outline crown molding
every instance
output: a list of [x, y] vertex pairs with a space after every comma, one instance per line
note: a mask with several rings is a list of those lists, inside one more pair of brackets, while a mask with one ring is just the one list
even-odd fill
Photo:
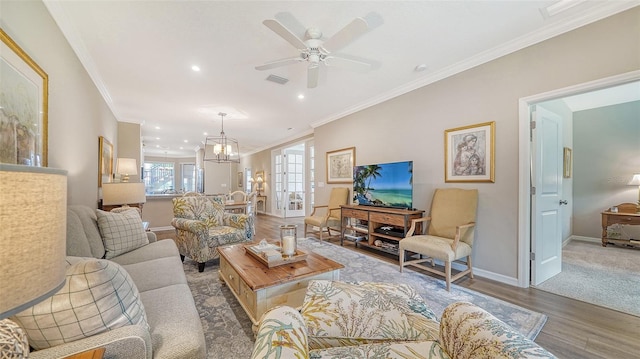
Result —
[[311, 124], [312, 128], [318, 127], [394, 98], [449, 77], [512, 53], [576, 29], [635, 7], [639, 6], [638, 1], [614, 1], [612, 2], [603, 2], [583, 13], [564, 21], [559, 21], [496, 47], [482, 52], [465, 60], [434, 72], [429, 75], [403, 85], [329, 116], [324, 119]]
[[105, 84], [96, 68], [95, 64], [86, 47], [72, 23], [68, 18], [66, 13], [62, 7], [60, 0], [42, 0], [45, 6], [65, 37], [78, 58], [97, 88], [104, 100], [116, 119], [116, 120], [121, 121], [113, 105], [113, 101]]

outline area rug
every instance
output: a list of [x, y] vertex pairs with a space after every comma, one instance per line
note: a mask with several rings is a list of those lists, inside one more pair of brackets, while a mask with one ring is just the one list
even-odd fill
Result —
[[[422, 296], [439, 318], [448, 304], [458, 301], [469, 301], [487, 310], [529, 338], [534, 339], [546, 321], [545, 315], [452, 284], [450, 293], [446, 291], [444, 281], [421, 274], [407, 268], [401, 274], [397, 266], [352, 250], [346, 249], [338, 245], [310, 238], [300, 240], [299, 245], [302, 250], [319, 254], [338, 262], [346, 267], [340, 271], [340, 279], [344, 281], [363, 281], [404, 283], [413, 286]], [[204, 330], [208, 349], [208, 358], [249, 358], [253, 347], [253, 336], [251, 322], [227, 286], [222, 286], [218, 274], [219, 260], [207, 262], [204, 273], [197, 272], [197, 265], [187, 258], [184, 263], [184, 269], [198, 309]]]
[[574, 240], [563, 248], [562, 272], [537, 286], [535, 288], [563, 296], [634, 315], [640, 317], [640, 307], [638, 300], [640, 293], [640, 249], [609, 245], [603, 248], [600, 243]]

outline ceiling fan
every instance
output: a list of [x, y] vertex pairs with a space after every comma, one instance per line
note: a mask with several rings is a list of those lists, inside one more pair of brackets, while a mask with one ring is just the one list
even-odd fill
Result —
[[300, 52], [299, 56], [272, 61], [255, 67], [256, 70], [266, 70], [302, 62], [308, 63], [307, 74], [307, 88], [317, 88], [320, 65], [340, 67], [357, 71], [368, 71], [373, 67], [373, 63], [337, 55], [332, 52], [344, 47], [372, 28], [377, 24], [375, 15], [370, 14], [364, 17], [356, 18], [327, 40], [322, 39], [322, 32], [316, 27], [307, 28], [303, 37], [296, 36], [293, 32], [276, 20], [270, 19], [264, 20], [263, 24], [292, 45]]

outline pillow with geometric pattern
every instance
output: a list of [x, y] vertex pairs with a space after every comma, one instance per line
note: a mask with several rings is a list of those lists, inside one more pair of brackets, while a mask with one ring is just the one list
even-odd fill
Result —
[[98, 226], [104, 243], [106, 253], [104, 258], [110, 259], [143, 246], [149, 244], [148, 238], [144, 230], [141, 217], [135, 210], [130, 210], [119, 213], [107, 212], [100, 210], [96, 210]]
[[67, 261], [66, 282], [63, 288], [51, 297], [11, 318], [20, 324], [27, 334], [30, 346], [37, 350], [51, 347], [70, 342], [128, 325], [140, 325], [149, 330], [145, 311], [137, 288], [126, 270], [116, 263], [108, 260], [90, 258], [79, 260], [70, 256]]

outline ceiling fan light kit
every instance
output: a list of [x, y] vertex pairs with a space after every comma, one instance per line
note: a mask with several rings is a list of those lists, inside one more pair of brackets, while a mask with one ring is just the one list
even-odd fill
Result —
[[206, 161], [220, 163], [239, 163], [240, 161], [239, 145], [237, 140], [232, 138], [227, 137], [224, 131], [224, 118], [227, 114], [221, 112], [217, 115], [221, 116], [221, 120], [222, 120], [220, 136], [210, 136], [206, 137], [205, 141], [203, 161]]
[[341, 67], [349, 70], [368, 71], [373, 67], [371, 63], [347, 58], [332, 53], [346, 46], [372, 28], [365, 18], [359, 18], [355, 19], [331, 37], [325, 41], [322, 40], [322, 33], [319, 28], [311, 27], [306, 30], [304, 38], [300, 38], [276, 20], [270, 19], [264, 20], [263, 24], [292, 45], [300, 52], [299, 56], [272, 61], [254, 68], [261, 71], [303, 62], [308, 62], [307, 75], [307, 88], [314, 88], [318, 86], [319, 70], [320, 64], [327, 66]]

